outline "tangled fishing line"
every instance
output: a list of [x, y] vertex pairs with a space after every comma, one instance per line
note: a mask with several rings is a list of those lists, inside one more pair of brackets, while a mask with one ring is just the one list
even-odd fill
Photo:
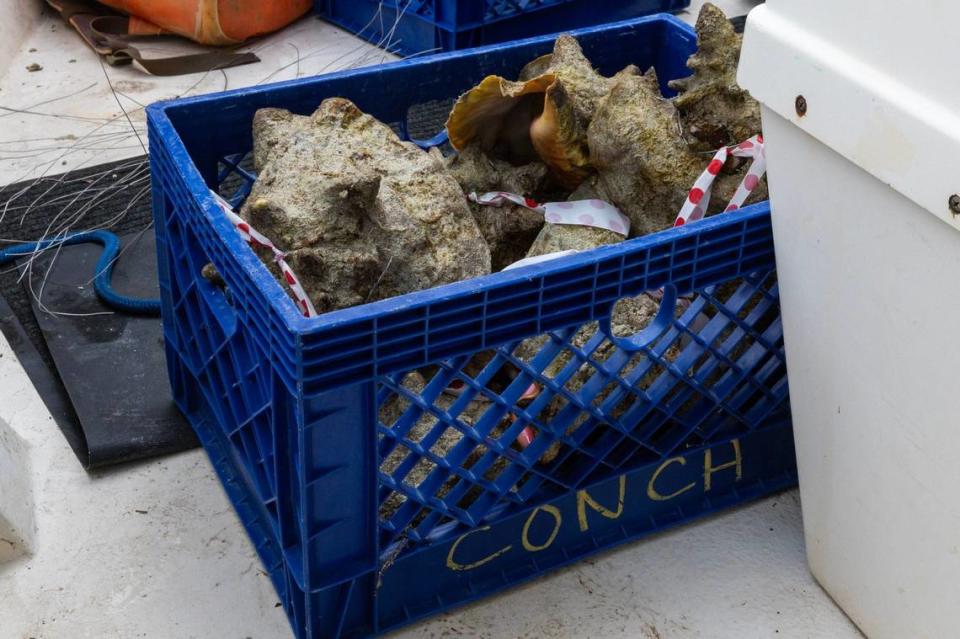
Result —
[[[0, 274], [19, 271], [18, 281], [26, 282], [26, 287], [41, 311], [55, 315], [71, 315], [45, 306], [42, 294], [57, 255], [64, 246], [91, 240], [111, 247], [115, 245], [107, 239], [113, 229], [122, 228], [128, 215], [149, 199], [150, 179], [143, 114], [145, 105], [129, 95], [113, 82], [106, 66], [101, 63], [103, 78], [120, 112], [104, 117], [81, 115], [56, 108], [70, 100], [84, 97], [103, 84], [98, 80], [71, 92], [22, 106], [0, 105], [0, 119], [17, 120], [20, 126], [4, 127], [8, 130], [39, 129], [28, 124], [31, 120], [67, 122], [77, 133], [0, 140], [0, 168], [17, 169], [19, 174], [0, 194]], [[359, 34], [375, 44], [361, 41], [309, 73], [318, 74], [386, 61], [398, 46], [397, 27], [414, 0], [408, 0], [387, 13], [382, 2]], [[261, 54], [271, 48], [288, 48], [296, 54], [292, 61], [282, 63], [255, 83], [260, 84], [282, 77], [291, 69], [293, 78], [303, 77], [305, 61], [327, 56], [344, 45], [326, 37], [318, 48], [303, 52], [289, 39], [312, 27], [309, 17], [276, 36], [252, 43], [250, 50]], [[118, 299], [108, 293], [110, 272], [119, 257], [136, 242], [105, 251], [85, 285], [93, 285], [100, 298], [112, 308], [128, 312], [155, 312], [159, 306], [155, 300], [144, 310], [132, 300]], [[212, 76], [222, 76], [222, 85], [209, 87], [215, 90], [228, 90], [230, 68], [207, 71], [174, 97], [193, 95]], [[139, 150], [144, 154], [95, 171], [83, 170], [105, 155], [120, 157], [134, 155]], [[39, 233], [24, 238], [24, 232], [36, 226], [32, 217], [43, 214]], [[153, 226], [150, 220], [137, 228], [136, 240]], [[122, 197], [118, 210], [104, 217], [103, 209], [116, 203]], [[56, 170], [71, 161], [71, 170], [56, 175]], [[39, 269], [40, 259], [45, 256], [54, 258]], [[383, 34], [375, 41], [371, 33]]]

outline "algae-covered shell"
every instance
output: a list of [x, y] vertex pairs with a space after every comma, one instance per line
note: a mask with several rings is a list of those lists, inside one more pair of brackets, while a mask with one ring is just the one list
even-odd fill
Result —
[[674, 102], [681, 115], [687, 140], [696, 151], [707, 151], [741, 142], [760, 132], [761, 128], [759, 104], [737, 82], [736, 78], [742, 40], [720, 9], [709, 2], [702, 7], [696, 25], [698, 51], [689, 58], [687, 66], [694, 73], [686, 78], [670, 81], [669, 86], [679, 93]]

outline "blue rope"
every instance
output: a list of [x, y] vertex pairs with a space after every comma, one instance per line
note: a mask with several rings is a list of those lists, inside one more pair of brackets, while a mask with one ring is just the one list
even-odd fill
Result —
[[103, 251], [96, 265], [96, 274], [93, 281], [96, 294], [103, 303], [114, 310], [134, 314], [155, 316], [160, 314], [160, 299], [140, 299], [123, 296], [113, 290], [111, 283], [113, 265], [120, 249], [120, 242], [116, 235], [107, 231], [98, 230], [73, 233], [60, 238], [16, 245], [0, 250], [0, 266], [37, 251], [59, 245], [70, 245], [91, 242], [103, 245]]

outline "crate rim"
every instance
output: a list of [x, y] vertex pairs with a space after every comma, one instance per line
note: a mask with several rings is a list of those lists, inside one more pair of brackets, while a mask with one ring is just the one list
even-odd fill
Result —
[[[355, 78], [377, 75], [390, 68], [426, 66], [440, 60], [449, 60], [548, 42], [558, 37], [556, 33], [536, 36], [506, 43], [498, 43], [343, 71], [190, 97], [158, 101], [146, 108], [148, 126], [174, 161], [174, 165], [188, 187], [189, 193], [216, 230], [219, 237], [234, 254], [248, 276], [265, 294], [282, 321], [285, 329], [298, 337], [324, 332], [350, 324], [374, 320], [384, 315], [426, 306], [432, 303], [532, 280], [595, 264], [599, 260], [632, 255], [665, 240], [679, 240], [727, 223], [734, 217], [746, 221], [769, 212], [769, 202], [760, 202], [730, 213], [712, 216], [690, 225], [670, 228], [644, 236], [527, 266], [442, 285], [348, 308], [334, 310], [309, 318], [302, 316], [283, 289], [223, 215], [172, 121], [171, 112], [198, 106], [212, 107], [239, 97], [272, 92], [286, 87], [303, 86], [332, 79]], [[651, 23], [661, 23], [695, 38], [694, 28], [670, 13], [660, 13], [563, 32], [576, 36]]]

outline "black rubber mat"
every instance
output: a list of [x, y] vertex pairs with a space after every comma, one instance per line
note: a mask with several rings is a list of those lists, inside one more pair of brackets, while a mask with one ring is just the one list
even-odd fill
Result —
[[42, 358], [4, 298], [0, 296], [0, 329], [33, 385], [43, 400], [53, 418], [63, 432], [66, 439], [80, 460], [86, 465], [89, 458], [86, 439], [75, 411], [69, 397], [57, 373]]
[[[0, 189], [0, 246], [16, 241], [33, 241], [66, 229], [81, 230], [106, 227], [119, 234], [140, 231], [151, 223], [151, 206], [147, 160], [144, 156], [96, 166], [59, 175], [13, 184]], [[0, 266], [0, 294], [4, 297], [43, 361], [52, 366], [53, 362], [32, 312], [29, 296], [22, 287], [17, 269]]]
[[[198, 445], [193, 432], [172, 403], [166, 376], [160, 320], [113, 313], [99, 302], [90, 283], [102, 247], [94, 243], [63, 247], [55, 257], [53, 251], [35, 260], [29, 277], [7, 267], [0, 276], [0, 291], [7, 303], [0, 307], [0, 327], [83, 465], [92, 468], [178, 451]], [[28, 183], [15, 184], [0, 191], [0, 214], [6, 213], [0, 225], [0, 238], [27, 241], [57, 234], [57, 230], [105, 228], [122, 234], [123, 251], [115, 267], [113, 280], [116, 291], [138, 297], [157, 297], [156, 260], [150, 210], [149, 181], [145, 158], [136, 158]], [[47, 310], [39, 309], [38, 296]]]

